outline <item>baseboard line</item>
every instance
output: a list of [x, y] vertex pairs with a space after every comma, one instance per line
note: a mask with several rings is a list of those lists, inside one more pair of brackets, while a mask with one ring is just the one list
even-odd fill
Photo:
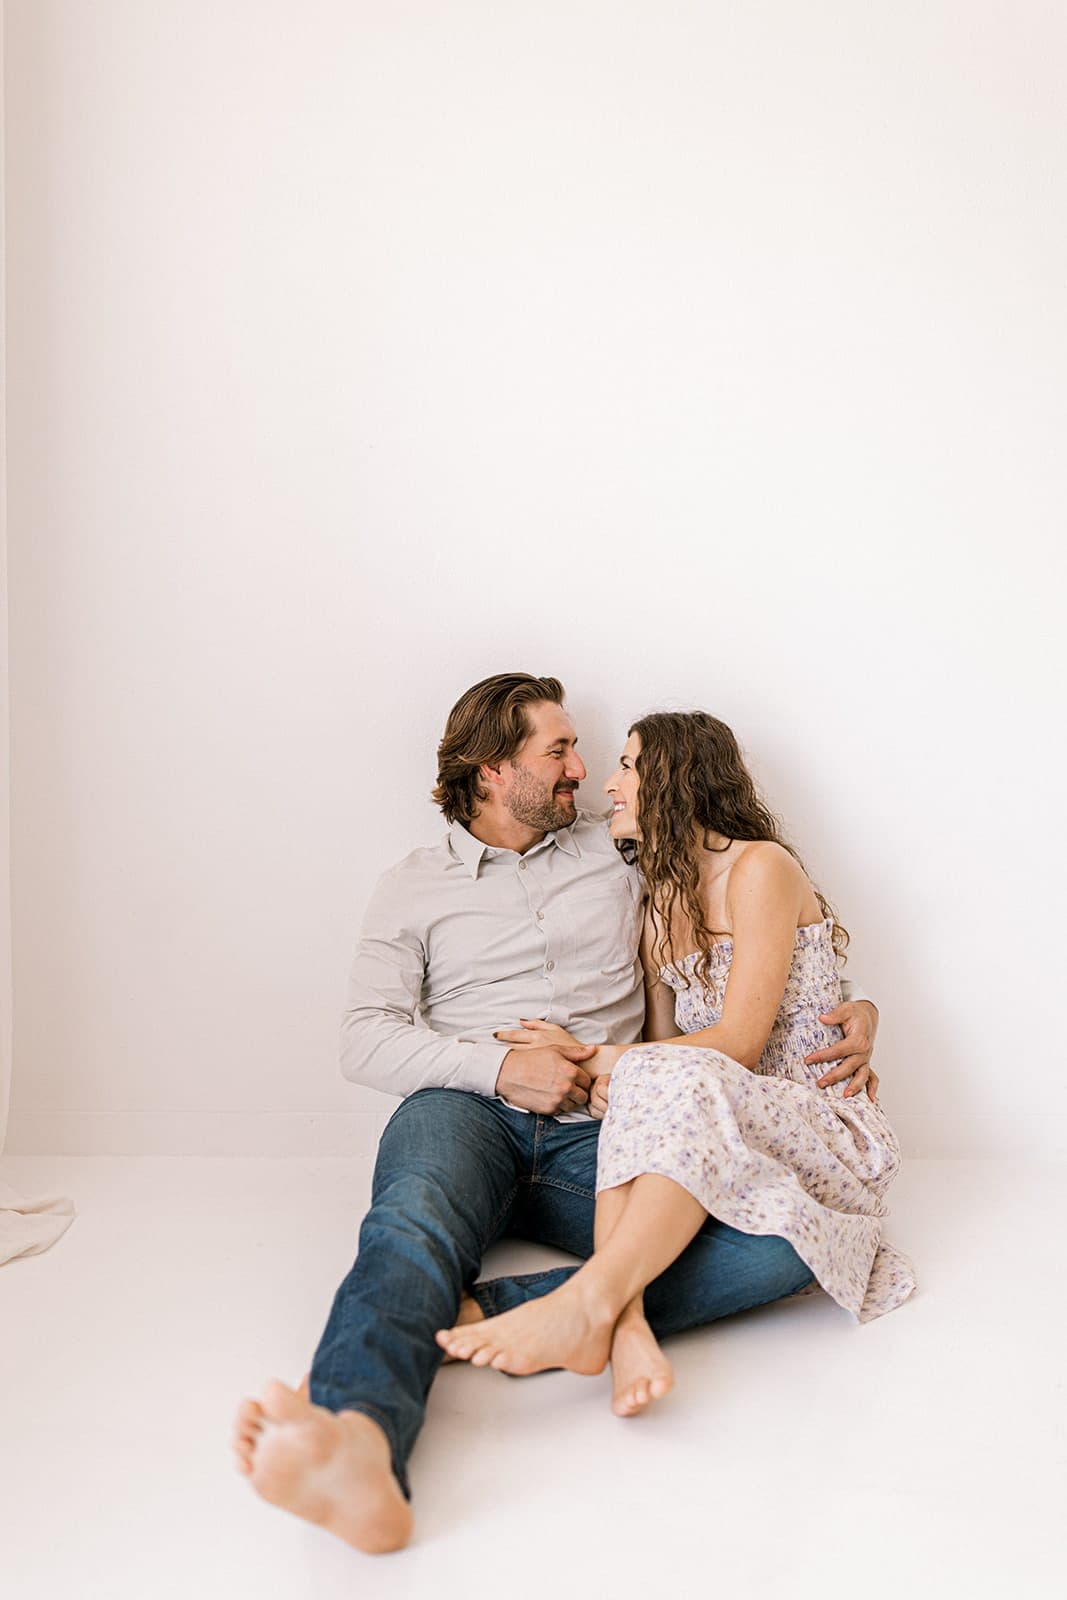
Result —
[[[8, 1155], [196, 1156], [368, 1156], [374, 1153], [382, 1131], [396, 1103], [382, 1095], [380, 1108], [337, 1111], [76, 1111], [12, 1113], [4, 1148]], [[970, 1111], [963, 1113], [907, 1113], [891, 1116], [906, 1157], [940, 1159], [1030, 1159], [1048, 1161], [1067, 1160], [1067, 1112], [1036, 1115]]]
[[25, 1113], [11, 1116], [4, 1150], [6, 1154], [205, 1156], [364, 1156], [373, 1154], [393, 1106], [383, 1097], [384, 1110], [327, 1111], [323, 1112], [163, 1111]]

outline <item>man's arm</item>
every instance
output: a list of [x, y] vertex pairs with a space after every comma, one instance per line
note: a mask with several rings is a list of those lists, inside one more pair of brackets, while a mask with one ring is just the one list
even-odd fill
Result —
[[372, 896], [350, 974], [348, 1001], [341, 1027], [341, 1071], [348, 1080], [394, 1095], [406, 1096], [428, 1087], [444, 1087], [491, 1096], [500, 1093], [512, 1104], [544, 1115], [578, 1109], [586, 1103], [590, 1077], [578, 1064], [594, 1053], [594, 1047], [581, 1045], [518, 1050], [492, 1039], [441, 1035], [415, 1021], [426, 971], [426, 946], [422, 929], [400, 906], [401, 893], [388, 873]]
[[398, 908], [399, 888], [388, 873], [371, 897], [349, 979], [348, 1000], [341, 1027], [341, 1073], [349, 1080], [390, 1094], [406, 1096], [426, 1087], [445, 1087], [492, 1095], [496, 1092], [496, 1081], [509, 1046], [495, 1041], [445, 1037], [415, 1023], [425, 975], [426, 953], [422, 931]]

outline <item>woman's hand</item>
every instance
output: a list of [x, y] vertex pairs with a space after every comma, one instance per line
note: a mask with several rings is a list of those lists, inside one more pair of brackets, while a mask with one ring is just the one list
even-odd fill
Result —
[[497, 1040], [516, 1046], [533, 1046], [537, 1047], [552, 1046], [580, 1046], [584, 1043], [560, 1025], [550, 1023], [542, 1019], [520, 1019], [520, 1027], [515, 1029], [503, 1029], [495, 1031], [494, 1036]]
[[608, 1109], [609, 1090], [611, 1073], [606, 1071], [595, 1078], [589, 1093], [588, 1109], [592, 1117], [598, 1120], [603, 1119]]

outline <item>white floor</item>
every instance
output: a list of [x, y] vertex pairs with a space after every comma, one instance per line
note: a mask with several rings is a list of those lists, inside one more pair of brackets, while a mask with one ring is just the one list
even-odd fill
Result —
[[[260, 1502], [231, 1467], [227, 1430], [236, 1401], [275, 1374], [296, 1380], [305, 1368], [338, 1281], [348, 1267], [370, 1183], [367, 1161], [2, 1157], [0, 1177], [26, 1194], [69, 1193], [80, 1216], [51, 1252], [0, 1268], [0, 1591], [11, 1600], [303, 1597], [448, 1597], [474, 1593], [590, 1600], [669, 1594], [817, 1597], [1063, 1595], [1065, 1218], [1067, 1167], [924, 1161], [907, 1165], [895, 1191], [891, 1238], [915, 1257], [921, 1289], [905, 1308], [860, 1330], [824, 1297], [800, 1299], [673, 1340], [678, 1389], [653, 1415], [626, 1423], [609, 1414], [606, 1381], [556, 1373], [522, 1381], [456, 1366], [441, 1373], [412, 1469], [418, 1532], [412, 1548], [391, 1558], [365, 1558]], [[498, 1249], [489, 1268], [529, 1267], [556, 1258], [523, 1245]]]

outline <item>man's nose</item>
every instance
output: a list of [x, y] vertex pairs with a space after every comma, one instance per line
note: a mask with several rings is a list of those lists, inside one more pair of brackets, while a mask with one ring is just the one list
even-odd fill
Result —
[[572, 751], [565, 766], [565, 775], [579, 782], [584, 781], [587, 775], [587, 770], [579, 755]]

